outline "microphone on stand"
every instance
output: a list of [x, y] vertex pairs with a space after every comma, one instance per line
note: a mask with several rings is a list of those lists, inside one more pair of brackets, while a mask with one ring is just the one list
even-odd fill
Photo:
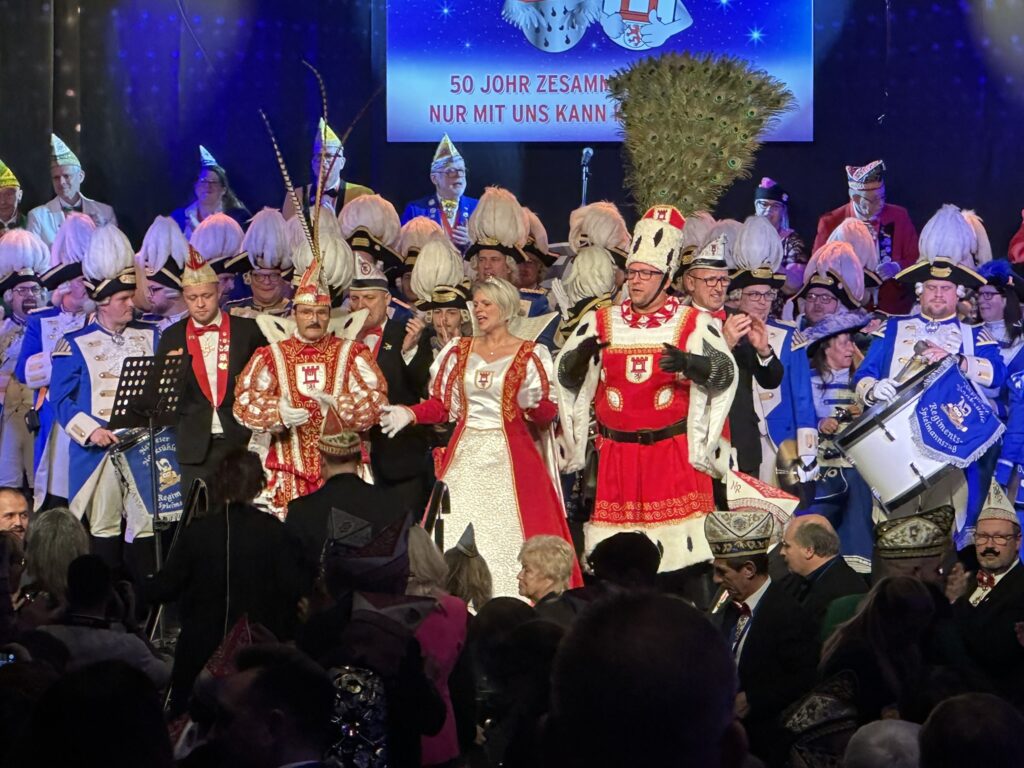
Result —
[[581, 205], [585, 206], [587, 203], [587, 198], [588, 182], [590, 173], [589, 168], [589, 164], [594, 154], [594, 149], [590, 147], [586, 147], [582, 150], [581, 161], [582, 186]]
[[585, 147], [582, 151], [581, 162], [581, 166], [584, 167], [588, 166], [594, 154], [593, 148], [589, 147]]

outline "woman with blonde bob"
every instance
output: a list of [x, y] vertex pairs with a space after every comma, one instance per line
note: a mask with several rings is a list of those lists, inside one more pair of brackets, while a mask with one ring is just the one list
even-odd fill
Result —
[[[476, 336], [455, 338], [440, 351], [431, 369], [430, 398], [415, 406], [386, 406], [380, 424], [390, 437], [410, 424], [435, 424], [450, 421], [457, 424], [437, 476], [449, 486], [452, 515], [474, 526], [478, 549], [488, 559], [496, 596], [517, 596], [518, 554], [525, 539], [538, 534], [557, 535], [571, 542], [560, 491], [551, 425], [557, 413], [551, 356], [545, 347], [512, 335], [508, 323], [519, 312], [519, 291], [508, 281], [492, 277], [473, 285], [473, 313], [480, 333]], [[574, 563], [573, 578], [580, 584], [578, 565]]]

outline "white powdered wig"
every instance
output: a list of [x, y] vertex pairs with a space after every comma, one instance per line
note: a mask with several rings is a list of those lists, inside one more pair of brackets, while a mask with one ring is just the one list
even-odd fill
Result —
[[165, 266], [169, 258], [174, 260], [179, 269], [183, 268], [188, 251], [188, 243], [176, 222], [169, 217], [157, 216], [145, 234], [142, 245], [137, 255], [147, 275], [153, 275]]
[[965, 210], [961, 213], [971, 226], [975, 233], [976, 239], [976, 248], [973, 254], [974, 266], [979, 267], [983, 264], [990, 262], [993, 258], [991, 244], [985, 227], [981, 218], [972, 210]]
[[89, 241], [96, 228], [95, 223], [91, 217], [83, 213], [72, 213], [67, 216], [58, 230], [50, 250], [50, 267], [56, 267], [65, 264], [80, 263], [83, 259]]
[[[260, 211], [252, 218], [244, 235], [238, 238], [239, 242], [234, 252], [218, 251], [219, 256], [236, 254], [243, 250], [247, 252], [250, 262], [254, 268], [286, 271], [292, 265], [291, 256], [294, 243], [289, 234], [287, 223], [279, 210], [267, 207]], [[196, 236], [208, 219], [201, 224], [192, 237], [193, 245], [209, 260], [207, 256], [196, 242]]]
[[506, 247], [521, 246], [526, 242], [527, 230], [521, 205], [512, 193], [500, 187], [487, 187], [478, 204], [468, 221], [468, 233], [471, 240], [476, 243], [492, 240]]
[[[347, 289], [355, 275], [355, 255], [341, 234], [340, 224], [334, 216], [320, 216], [318, 224], [318, 247], [320, 252], [321, 268], [328, 285], [337, 290]], [[297, 284], [312, 261], [312, 252], [308, 241], [303, 233], [298, 217], [287, 220], [286, 226], [292, 246], [290, 265], [294, 267], [293, 281]]]
[[731, 251], [732, 261], [727, 261], [731, 269], [750, 270], [766, 268], [776, 273], [780, 270], [783, 258], [782, 241], [774, 227], [765, 217], [751, 215], [744, 221], [737, 235], [734, 247]]
[[562, 280], [569, 298], [573, 305], [587, 298], [591, 298], [610, 293], [615, 289], [615, 266], [608, 256], [608, 251], [598, 245], [580, 248], [565, 270]]
[[393, 250], [397, 248], [401, 227], [399, 216], [391, 203], [379, 195], [362, 195], [345, 204], [338, 216], [343, 236], [347, 239], [358, 229], [363, 228], [386, 247]]
[[443, 234], [443, 230], [438, 223], [426, 216], [418, 216], [411, 219], [401, 227], [398, 245], [398, 254], [404, 260], [408, 258], [409, 251], [413, 249], [419, 251], [433, 235]]
[[465, 277], [463, 259], [444, 234], [439, 232], [430, 238], [422, 247], [411, 271], [411, 289], [420, 300], [430, 301], [433, 292], [438, 285], [457, 286]]
[[851, 245], [842, 241], [827, 242], [814, 252], [805, 269], [804, 284], [808, 283], [812, 275], [816, 273], [824, 278], [830, 272], [839, 279], [850, 297], [858, 303], [863, 302], [865, 293], [863, 268]]
[[128, 238], [114, 225], [108, 224], [97, 228], [91, 237], [82, 262], [83, 272], [87, 278], [96, 283], [115, 278], [122, 273], [134, 268], [134, 253]]
[[9, 231], [0, 240], [0, 276], [5, 276], [17, 271], [30, 270], [38, 275], [46, 271], [50, 263], [50, 251], [45, 242], [34, 233], [24, 229], [14, 229]]
[[698, 249], [714, 238], [711, 233], [716, 224], [715, 219], [707, 211], [697, 211], [685, 218], [685, 224], [683, 230], [683, 239], [682, 248], [694, 247]]
[[974, 267], [974, 253], [977, 247], [977, 237], [973, 228], [957, 206], [950, 204], [945, 204], [932, 216], [922, 229], [919, 238], [919, 260], [933, 261], [938, 258], [943, 258], [960, 265], [970, 268]]
[[873, 272], [877, 272], [879, 265], [878, 248], [875, 239], [867, 225], [862, 221], [853, 217], [842, 220], [830, 235], [827, 242], [840, 241], [850, 244], [864, 268]]

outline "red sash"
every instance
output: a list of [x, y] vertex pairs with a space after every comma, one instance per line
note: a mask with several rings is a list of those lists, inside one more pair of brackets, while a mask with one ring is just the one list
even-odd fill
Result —
[[218, 341], [216, 353], [217, 369], [216, 382], [217, 388], [215, 400], [211, 391], [203, 353], [194, 321], [190, 318], [186, 325], [186, 342], [187, 350], [192, 358], [192, 368], [198, 384], [205, 397], [216, 409], [223, 401], [227, 388], [230, 338], [230, 314], [222, 312], [220, 325], [218, 331]]

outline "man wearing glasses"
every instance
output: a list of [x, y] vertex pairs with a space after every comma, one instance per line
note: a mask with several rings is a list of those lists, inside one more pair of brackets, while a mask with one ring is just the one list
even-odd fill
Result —
[[402, 225], [417, 216], [427, 216], [439, 224], [459, 251], [464, 253], [471, 242], [467, 229], [468, 220], [479, 200], [464, 195], [467, 185], [466, 162], [446, 133], [437, 147], [431, 166], [430, 177], [435, 189], [435, 193], [409, 203], [401, 216]]
[[1024, 570], [1020, 566], [1021, 526], [1012, 505], [997, 484], [993, 483], [978, 520], [974, 539], [979, 566], [974, 579], [969, 580], [966, 593], [954, 603], [953, 614], [971, 658], [990, 678], [996, 692], [1019, 705], [1024, 697], [1024, 624]]
[[[736, 389], [736, 367], [717, 320], [710, 313], [686, 305], [666, 291], [680, 263], [684, 218], [672, 206], [655, 206], [638, 222], [625, 266], [628, 297], [620, 306], [608, 306], [583, 315], [558, 360], [559, 407], [565, 441], [562, 472], [576, 472], [584, 467], [592, 401], [597, 423], [598, 464], [596, 498], [592, 515], [585, 529], [585, 547], [588, 552], [602, 540], [625, 530], [640, 530], [662, 547], [661, 571], [672, 571], [712, 559], [702, 522], [714, 505], [711, 476], [722, 477], [727, 459], [718, 442]], [[724, 301], [724, 271], [708, 271]], [[705, 278], [705, 270], [696, 269], [690, 279]]]

